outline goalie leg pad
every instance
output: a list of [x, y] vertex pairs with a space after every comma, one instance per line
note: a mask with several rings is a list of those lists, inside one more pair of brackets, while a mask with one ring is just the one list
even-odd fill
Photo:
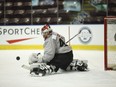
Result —
[[81, 71], [85, 71], [89, 68], [88, 67], [87, 61], [79, 60], [76, 59], [72, 61], [68, 68], [70, 70], [76, 70]]
[[43, 76], [47, 74], [52, 74], [54, 72], [55, 68], [55, 67], [51, 65], [47, 65], [46, 63], [37, 63], [32, 65], [31, 64], [30, 74], [33, 76]]
[[82, 65], [77, 67], [78, 70], [81, 71], [86, 71], [88, 69], [88, 65], [86, 63], [82, 62]]

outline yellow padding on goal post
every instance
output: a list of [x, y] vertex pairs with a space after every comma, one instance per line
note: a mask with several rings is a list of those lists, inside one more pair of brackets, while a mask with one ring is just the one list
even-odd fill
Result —
[[[37, 49], [42, 50], [43, 50], [43, 45], [0, 45], [0, 50], [39, 50]], [[104, 46], [102, 45], [71, 45], [72, 49], [75, 50], [104, 50]]]

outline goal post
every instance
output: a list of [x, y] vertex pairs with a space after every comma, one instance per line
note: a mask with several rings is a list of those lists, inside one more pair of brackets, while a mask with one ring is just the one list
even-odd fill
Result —
[[104, 66], [105, 70], [116, 70], [116, 17], [105, 17], [104, 20]]

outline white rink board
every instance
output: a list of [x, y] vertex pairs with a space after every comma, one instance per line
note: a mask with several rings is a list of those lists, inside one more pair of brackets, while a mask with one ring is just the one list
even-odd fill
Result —
[[[73, 25], [71, 26], [70, 27], [71, 33], [71, 37], [79, 32], [79, 30], [80, 30], [85, 27], [87, 27], [91, 32], [92, 36], [91, 41], [87, 44], [92, 45], [104, 45], [104, 26], [102, 25]], [[82, 44], [84, 43], [80, 42], [79, 38], [78, 37], [78, 36], [72, 40], [71, 43], [72, 44]]]
[[[33, 38], [31, 39], [22, 41], [15, 43], [10, 43], [10, 46], [12, 44], [19, 44], [23, 45], [21, 44], [26, 45], [30, 44], [33, 45], [38, 45], [38, 44], [42, 45], [44, 41], [42, 36], [41, 35], [41, 29], [43, 25], [39, 25], [37, 26], [0, 26], [0, 41], [1, 39], [0, 44], [3, 45], [9, 45], [9, 43], [6, 41], [11, 40], [22, 39], [29, 38]], [[103, 45], [104, 43], [104, 29], [103, 25], [51, 25], [51, 27], [55, 32], [59, 32], [58, 33], [63, 35], [66, 39], [67, 42], [69, 39], [69, 32], [70, 34], [70, 38], [74, 36], [75, 34], [79, 33], [80, 30], [84, 27], [88, 27], [90, 29], [92, 36], [91, 41], [88, 43], [86, 44], [93, 45]], [[83, 43], [79, 40], [78, 36], [74, 38], [71, 42], [72, 46], [74, 44], [85, 44]], [[70, 33], [69, 31], [70, 28]], [[18, 30], [19, 28], [19, 32]]]

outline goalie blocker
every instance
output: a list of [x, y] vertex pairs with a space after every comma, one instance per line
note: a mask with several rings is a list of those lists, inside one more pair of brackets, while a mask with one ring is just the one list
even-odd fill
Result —
[[[45, 63], [35, 63], [30, 65], [30, 69], [26, 67], [28, 66], [24, 66], [31, 71], [30, 72], [31, 76], [43, 76], [52, 74], [57, 73], [58, 73], [60, 69], [56, 69], [56, 67], [52, 65], [48, 65]], [[69, 66], [68, 66], [66, 71], [87, 71], [88, 69], [88, 65], [86, 60], [82, 60], [84, 61], [80, 60], [74, 59], [76, 60], [73, 60]]]

